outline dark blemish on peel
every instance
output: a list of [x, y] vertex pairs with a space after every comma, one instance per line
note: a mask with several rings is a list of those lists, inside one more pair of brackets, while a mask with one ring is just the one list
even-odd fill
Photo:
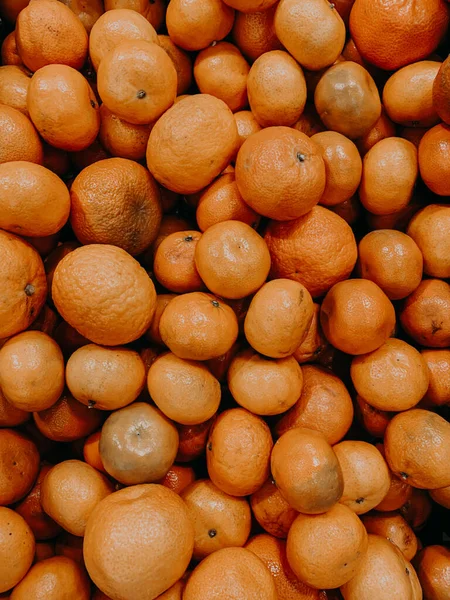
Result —
[[438, 331], [442, 330], [442, 321], [438, 324], [436, 321], [432, 321], [431, 325], [432, 329], [432, 335], [436, 334]]

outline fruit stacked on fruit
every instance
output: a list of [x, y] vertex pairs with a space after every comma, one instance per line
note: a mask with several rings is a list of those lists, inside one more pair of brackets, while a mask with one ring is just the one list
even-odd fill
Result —
[[0, 599], [21, 600], [450, 600], [450, 549], [445, 546], [450, 502], [450, 163], [450, 5], [442, 0], [2, 0], [0, 14], [3, 20], [0, 75]]

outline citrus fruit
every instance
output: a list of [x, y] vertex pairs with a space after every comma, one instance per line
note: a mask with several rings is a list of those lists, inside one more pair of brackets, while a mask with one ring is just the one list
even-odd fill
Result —
[[200, 597], [204, 600], [212, 600], [217, 597], [216, 574], [221, 573], [220, 591], [222, 595], [230, 600], [251, 600], [255, 598], [262, 600], [277, 600], [277, 594], [274, 581], [269, 571], [261, 560], [252, 551], [242, 548], [224, 548], [215, 552], [202, 561], [194, 570], [188, 580], [183, 595], [183, 600], [196, 600]]
[[168, 290], [179, 293], [184, 293], [197, 291], [201, 291], [205, 287], [195, 265], [195, 253], [197, 245], [201, 238], [201, 232], [192, 230], [171, 233], [159, 245], [155, 254], [153, 265], [153, 269], [156, 279]]
[[124, 249], [132, 255], [140, 254], [150, 246], [157, 236], [162, 216], [160, 193], [157, 185], [151, 174], [143, 167], [131, 160], [119, 158], [112, 158], [97, 162], [85, 168], [76, 178], [71, 187], [71, 211], [70, 220], [74, 233], [82, 244], [111, 244]]
[[443, 123], [440, 123], [426, 132], [420, 141], [418, 154], [419, 160], [419, 167], [421, 176], [426, 185], [436, 194], [440, 196], [448, 196], [450, 192], [448, 173], [448, 158], [450, 150], [450, 127]]
[[285, 432], [298, 427], [304, 427], [318, 431], [324, 435], [329, 444], [335, 444], [343, 438], [351, 426], [354, 412], [350, 395], [342, 381], [333, 373], [319, 366], [306, 364], [302, 366], [303, 386], [301, 393], [292, 408], [283, 414], [276, 424], [275, 429], [276, 434], [282, 436]]
[[195, 532], [193, 558], [199, 561], [222, 548], [233, 547], [243, 547], [250, 533], [251, 523], [251, 513], [248, 501], [244, 498], [239, 498], [228, 495], [215, 486], [209, 479], [197, 480], [182, 491], [181, 496], [187, 506], [189, 517], [193, 523]]
[[449, 345], [450, 335], [450, 322], [448, 318], [448, 308], [450, 301], [450, 287], [448, 283], [439, 279], [423, 279], [419, 286], [404, 302], [399, 314], [402, 327], [413, 340], [423, 346], [431, 348], [445, 348]]
[[[405, 3], [390, 5], [382, 0], [355, 0], [350, 16], [350, 32], [357, 48], [365, 60], [383, 69], [391, 71], [425, 58], [434, 51], [449, 25], [449, 12], [445, 2], [441, 0], [420, 0], [416, 2], [409, 0]], [[403, 23], [400, 30], [394, 25], [399, 22]], [[410, 43], [413, 39], [417, 43]]]
[[449, 89], [449, 66], [450, 62], [448, 58], [442, 63], [433, 83], [432, 97], [433, 105], [440, 118], [449, 125], [450, 122], [450, 111], [448, 107]]
[[425, 596], [438, 600], [443, 600], [447, 594], [450, 571], [450, 551], [445, 546], [431, 545], [425, 548], [419, 553], [415, 562], [418, 577]]
[[321, 598], [322, 593], [308, 586], [299, 580], [293, 572], [288, 563], [286, 555], [286, 542], [266, 534], [259, 534], [251, 538], [248, 542], [245, 547], [261, 559], [273, 576], [278, 596], [278, 600], [313, 600]]
[[56, 442], [71, 442], [85, 437], [89, 435], [99, 428], [103, 418], [101, 411], [84, 405], [77, 401], [68, 392], [63, 392], [59, 400], [48, 409], [33, 413], [34, 422], [40, 433], [47, 438]]
[[170, 302], [162, 314], [160, 321], [160, 334], [165, 345], [179, 358], [191, 360], [209, 360], [223, 355], [229, 350], [237, 339], [238, 331], [238, 325], [236, 315], [229, 306], [212, 295], [201, 292], [192, 293], [179, 295]]
[[[150, 171], [159, 182], [170, 190], [186, 194], [198, 192], [214, 180], [229, 163], [236, 150], [238, 142], [237, 128], [231, 111], [223, 101], [207, 94], [198, 94], [188, 97], [173, 106], [160, 118], [152, 129], [147, 150], [147, 164]], [[220, 0], [213, 0], [223, 5]], [[190, 152], [185, 152], [188, 146]]]
[[297, 61], [305, 68], [312, 71], [319, 70], [334, 63], [342, 51], [345, 41], [345, 25], [334, 5], [324, 0], [280, 0], [276, 10], [274, 22], [276, 34], [281, 42]]
[[9, 505], [22, 499], [31, 489], [38, 475], [39, 469], [39, 452], [34, 442], [27, 436], [13, 429], [0, 429], [0, 505], [1, 506]]
[[[16, 108], [5, 104], [0, 104], [1, 147], [0, 154], [0, 164], [12, 161], [25, 161], [39, 164], [43, 164], [43, 151], [42, 144], [36, 131], [29, 119]], [[0, 83], [3, 93], [5, 93], [3, 80], [1, 69], [0, 71]], [[0, 102], [7, 99], [2, 97], [0, 92]], [[17, 67], [8, 67], [12, 69]]]
[[[27, 97], [30, 80], [30, 75], [24, 66], [8, 64], [3, 58], [2, 62], [4, 66], [0, 67], [0, 103], [20, 111], [23, 115], [28, 117]], [[35, 144], [31, 146], [32, 155], [36, 153]], [[31, 133], [30, 138], [30, 143], [34, 136]]]
[[444, 405], [450, 402], [450, 384], [449, 380], [450, 368], [450, 352], [445, 349], [431, 350], [433, 349], [422, 349], [421, 353], [429, 372], [429, 385], [426, 393], [421, 402], [435, 406], [439, 406]]
[[[398, 510], [408, 502], [412, 495], [413, 489], [409, 484], [394, 474], [390, 470], [390, 487], [388, 492], [380, 503], [375, 507], [377, 511], [386, 512]], [[376, 447], [385, 458], [384, 444], [376, 444]]]
[[177, 96], [184, 94], [188, 91], [191, 86], [193, 78], [193, 68], [190, 55], [176, 46], [168, 35], [158, 35], [158, 41], [160, 46], [167, 52], [173, 63], [177, 72]]
[[[16, 32], [14, 30], [5, 37], [1, 46], [1, 53], [2, 65], [7, 66], [24, 66], [23, 62], [19, 55], [17, 47]], [[23, 8], [28, 0], [19, 0], [19, 4], [23, 4], [23, 6], [18, 7], [19, 12]]]
[[2, 302], [0, 306], [0, 339], [8, 337], [28, 328], [38, 315], [45, 301], [47, 293], [47, 283], [43, 264], [38, 252], [28, 243], [15, 235], [0, 230], [0, 255], [3, 266], [0, 278], [2, 286]]
[[450, 262], [446, 263], [448, 254], [446, 246], [447, 240], [443, 233], [446, 228], [446, 221], [450, 216], [450, 206], [444, 205], [431, 204], [418, 212], [411, 220], [407, 230], [408, 235], [415, 241], [422, 253], [424, 262], [424, 272], [430, 276], [445, 279], [450, 277]]
[[293, 355], [296, 360], [301, 364], [308, 362], [312, 362], [320, 356], [326, 348], [327, 344], [320, 325], [320, 305], [316, 303], [313, 303], [313, 316], [309, 327], [303, 340], [296, 350]]
[[384, 86], [382, 100], [387, 114], [392, 121], [406, 127], [432, 127], [438, 123], [439, 117], [433, 103], [433, 85], [441, 66], [440, 62], [428, 60], [423, 60], [406, 66], [399, 70], [391, 76]]
[[[106, 594], [113, 597], [129, 597], [137, 594], [144, 600], [152, 600], [172, 586], [184, 574], [192, 555], [194, 539], [194, 531], [185, 504], [176, 493], [160, 485], [153, 484], [132, 486], [109, 495], [98, 504], [89, 518], [84, 539], [83, 552], [87, 570], [94, 583]], [[152, 531], [151, 537], [147, 533], [148, 529]]]
[[[65, 224], [69, 216], [70, 206], [70, 200], [67, 188], [61, 179], [43, 166], [20, 160], [19, 161], [0, 163], [0, 206], [1, 210], [0, 225], [3, 229], [19, 235], [25, 235], [33, 237], [46, 236], [57, 233]], [[26, 140], [26, 136], [22, 141]]]
[[[222, 174], [207, 187], [199, 193], [199, 199], [196, 210], [196, 218], [199, 229], [203, 232], [213, 225], [220, 222], [232, 220], [236, 221], [240, 221], [256, 229], [260, 220], [260, 216], [248, 205], [244, 201], [238, 189], [235, 179], [234, 173]], [[245, 110], [235, 114], [236, 122], [239, 131], [239, 122], [236, 115], [245, 113]]]
[[[362, 157], [378, 142], [386, 138], [395, 136], [396, 132], [396, 128], [394, 124], [387, 115], [383, 105], [381, 113], [379, 118], [371, 128], [362, 136], [356, 139], [355, 142]], [[400, 135], [400, 137], [404, 137], [404, 135]], [[405, 139], [413, 140], [405, 137]]]
[[[368, 545], [368, 537], [365, 529], [359, 518], [347, 507], [337, 503], [329, 511], [319, 515], [299, 514], [289, 530], [286, 549], [289, 566], [301, 581], [315, 588], [333, 588], [341, 586], [357, 574], [364, 560]], [[320, 545], [320, 552], [316, 551]]]
[[377, 349], [389, 338], [393, 331], [395, 324], [395, 311], [392, 304], [382, 290], [374, 282], [364, 279], [354, 279], [343, 281], [333, 286], [326, 296], [321, 306], [321, 324], [326, 337], [335, 347], [344, 352], [355, 355], [367, 353]]
[[[87, 80], [77, 71], [72, 67], [62, 64], [50, 64], [39, 69], [33, 76], [30, 82], [27, 99], [27, 104], [31, 120], [43, 139], [51, 145], [57, 148], [73, 152], [87, 149], [96, 139], [100, 126], [100, 117], [97, 99]], [[53, 4], [62, 5], [51, 0], [44, 0]]]
[[289, 530], [298, 513], [298, 512], [289, 505], [280, 492], [272, 478], [269, 478], [259, 489], [250, 496], [250, 503], [253, 515], [260, 526], [272, 536], [279, 538], [286, 538]]
[[87, 55], [88, 47], [88, 36], [81, 22], [70, 9], [60, 2], [57, 3], [51, 0], [33, 0], [19, 13], [16, 24], [16, 37], [18, 50], [21, 58], [27, 67], [33, 72], [47, 65], [53, 64], [66, 65], [75, 69], [80, 69], [83, 65]]
[[163, 478], [174, 462], [178, 447], [178, 433], [173, 423], [163, 415], [161, 411], [153, 406], [143, 402], [138, 402], [115, 411], [108, 417], [103, 426], [99, 446], [100, 457], [107, 473], [123, 484], [132, 485], [155, 482]]
[[397, 137], [390, 137], [377, 142], [364, 156], [361, 183], [359, 190], [359, 197], [362, 204], [370, 213], [381, 215], [398, 212], [407, 206], [411, 200], [418, 174], [417, 150], [411, 142]]
[[145, 368], [142, 360], [137, 352], [128, 348], [116, 347], [107, 348], [89, 343], [75, 351], [70, 357], [66, 367], [66, 380], [68, 388], [76, 399], [90, 408], [94, 407], [101, 410], [114, 410], [132, 403], [139, 395], [145, 384]]
[[261, 127], [276, 126], [291, 126], [298, 120], [305, 106], [307, 93], [305, 78], [301, 68], [289, 53], [279, 50], [275, 50], [265, 53], [254, 62], [248, 74], [247, 88], [249, 105], [256, 120]]
[[419, 246], [411, 235], [389, 229], [380, 229], [371, 232], [364, 236], [359, 243], [358, 250], [358, 268], [362, 277], [376, 283], [391, 300], [398, 300], [409, 296], [419, 285], [422, 279], [423, 269], [423, 256]]
[[384, 439], [386, 458], [391, 470], [412, 486], [424, 489], [435, 489], [450, 486], [449, 446], [447, 441], [450, 434], [450, 424], [439, 415], [427, 410], [419, 409], [414, 409], [395, 415], [387, 427]]
[[170, 37], [177, 46], [189, 51], [200, 50], [207, 47], [213, 42], [220, 41], [230, 33], [234, 19], [234, 10], [219, 0], [173, 0], [167, 10], [166, 19], [166, 25]]
[[208, 435], [215, 418], [214, 416], [212, 418], [198, 425], [188, 426], [178, 424], [177, 428], [179, 435], [179, 445], [176, 460], [183, 463], [188, 462], [200, 457], [205, 452]]
[[302, 342], [311, 323], [313, 312], [313, 303], [310, 293], [301, 283], [287, 279], [274, 279], [261, 287], [252, 299], [245, 318], [244, 329], [247, 340], [256, 351], [272, 358], [282, 358], [292, 355]]
[[379, 535], [386, 538], [394, 544], [400, 549], [406, 560], [411, 561], [416, 554], [418, 541], [412, 529], [401, 515], [395, 512], [391, 513], [388, 512], [380, 513], [375, 512], [362, 517], [362, 521], [368, 533]]
[[151, 125], [145, 124], [135, 124], [129, 123], [114, 114], [107, 108], [105, 104], [100, 105], [100, 116], [101, 120], [99, 134], [99, 140], [107, 152], [116, 157], [138, 161], [142, 160], [145, 156], [151, 129]]
[[[393, 597], [395, 593], [400, 598], [410, 598], [415, 600], [412, 584], [413, 574], [413, 568], [410, 563], [406, 561], [398, 548], [392, 543], [380, 535], [369, 534], [367, 551], [360, 562], [358, 570], [350, 580], [341, 587], [342, 594], [345, 600], [369, 600], [369, 598], [386, 598]], [[383, 577], [379, 577], [378, 573], [383, 573]]]
[[93, 0], [87, 7], [83, 0], [63, 0], [63, 3], [70, 8], [75, 15], [80, 19], [88, 34], [90, 33], [94, 24], [103, 13], [104, 9], [102, 0]]
[[123, 41], [128, 41], [141, 40], [149, 42], [158, 43], [158, 37], [154, 28], [150, 22], [142, 15], [135, 11], [125, 8], [116, 8], [118, 9], [109, 10], [100, 16], [93, 26], [89, 36], [89, 54], [92, 65], [96, 71], [98, 70], [101, 60], [113, 49]]
[[98, 68], [97, 78], [98, 92], [102, 100], [110, 111], [126, 121], [135, 124], [148, 124], [157, 120], [173, 103], [176, 96], [177, 86], [177, 74], [172, 61], [166, 52], [156, 43], [143, 40], [122, 41], [110, 50], [102, 59]]
[[340, 133], [330, 131], [326, 132], [320, 132], [311, 136], [312, 140], [321, 147], [326, 171], [326, 183], [324, 191], [319, 203], [326, 206], [333, 206], [344, 202], [352, 197], [357, 190], [361, 180], [362, 170], [362, 164], [360, 155], [356, 146], [353, 142]]
[[0, 509], [0, 555], [1, 559], [0, 564], [0, 592], [6, 592], [15, 586], [24, 577], [31, 566], [34, 557], [35, 549], [35, 542], [33, 534], [30, 528], [20, 514], [11, 509], [2, 506]]
[[199, 90], [203, 94], [209, 94], [223, 100], [233, 112], [241, 110], [247, 106], [247, 79], [250, 67], [238, 48], [229, 42], [219, 42], [204, 49], [198, 54], [194, 64], [193, 74]]
[[278, 440], [274, 446], [271, 457], [271, 469], [273, 478], [282, 495], [295, 510], [307, 514], [319, 514], [327, 511], [341, 499], [343, 489], [343, 476], [337, 457], [328, 443], [324, 435], [317, 431], [302, 427], [296, 427], [284, 433]]
[[418, 404], [427, 391], [429, 383], [429, 373], [427, 365], [419, 351], [409, 344], [400, 339], [390, 338], [384, 344], [374, 351], [353, 358], [351, 366], [351, 375], [353, 384], [358, 394], [367, 402], [380, 410], [397, 412], [409, 409]]
[[206, 448], [208, 473], [211, 480], [216, 486], [224, 492], [234, 496], [246, 496], [252, 494], [262, 486], [269, 474], [269, 464], [273, 443], [269, 428], [263, 419], [242, 408], [226, 410], [216, 419], [210, 431]]
[[346, 505], [357, 514], [363, 514], [371, 510], [381, 502], [389, 491], [390, 483], [390, 477], [388, 467], [383, 456], [375, 446], [366, 442], [346, 440], [334, 446], [333, 449], [338, 459], [343, 474], [344, 488], [340, 503]]
[[56, 342], [45, 333], [38, 331], [25, 331], [9, 339], [0, 350], [0, 385], [3, 393], [8, 402], [19, 409], [31, 412], [50, 408], [59, 398], [62, 393], [65, 382], [64, 375], [65, 371], [62, 352]]
[[29, 412], [19, 409], [15, 407], [7, 401], [0, 388], [0, 427], [14, 427], [23, 423], [27, 421], [31, 416]]
[[90, 515], [97, 504], [113, 491], [113, 485], [107, 478], [91, 466], [79, 460], [66, 460], [52, 467], [41, 483], [40, 500], [44, 511], [68, 532], [78, 536], [84, 536], [86, 524]]
[[[142, 267], [127, 252], [115, 246], [98, 244], [92, 244], [78, 248], [63, 258], [55, 269], [52, 287], [52, 295], [55, 305], [62, 317], [80, 333], [95, 343], [114, 345], [127, 343], [141, 336], [147, 329], [152, 319], [155, 308], [156, 296], [154, 285]], [[104, 306], [101, 312], [97, 309], [100, 305]], [[104, 280], [108, 281], [108, 286], [104, 286]]]
[[249, 137], [241, 146], [236, 161], [236, 183], [245, 202], [259, 214], [276, 220], [285, 221], [298, 218], [312, 209], [319, 201], [325, 188], [325, 167], [320, 147], [309, 139], [306, 135], [294, 129], [286, 127], [268, 127]]
[[314, 101], [316, 109], [325, 126], [332, 131], [336, 131], [352, 139], [360, 138], [368, 133], [378, 120], [381, 114], [381, 104], [378, 90], [372, 77], [364, 67], [352, 61], [344, 61], [334, 65], [327, 70], [318, 82], [314, 95]]
[[88, 436], [85, 441], [83, 447], [83, 457], [86, 463], [90, 465], [100, 472], [106, 473], [106, 471], [100, 457], [99, 448], [99, 443], [101, 435], [101, 430]]
[[211, 226], [203, 234], [197, 244], [195, 251], [195, 265], [201, 278], [211, 292], [221, 297], [232, 299], [243, 298], [253, 293], [261, 287], [266, 280], [270, 267], [270, 255], [264, 239], [248, 225], [239, 221], [224, 221]]
[[203, 363], [190, 360], [184, 360], [171, 353], [166, 353], [156, 359], [150, 368], [148, 375], [148, 387], [151, 398], [162, 412], [169, 418], [183, 425], [196, 425], [204, 422], [211, 418], [218, 410], [221, 398], [220, 384]]
[[273, 360], [257, 354], [251, 348], [237, 353], [231, 361], [228, 371], [228, 386], [231, 393], [238, 404], [249, 411], [259, 415], [273, 415], [282, 413], [289, 409], [297, 400], [302, 388], [303, 382], [302, 371], [294, 358], [289, 357]]
[[194, 482], [196, 478], [195, 473], [192, 467], [185, 465], [178, 465], [174, 464], [160, 481], [160, 484], [180, 495], [184, 489]]
[[14, 588], [11, 598], [17, 600], [26, 600], [27, 598], [34, 597], [39, 600], [45, 598], [49, 600], [68, 600], [75, 597], [81, 600], [89, 600], [90, 596], [90, 583], [85, 571], [76, 561], [64, 556], [56, 556], [40, 561], [33, 566], [19, 584]]
[[301, 218], [286, 222], [277, 222], [273, 221], [268, 225], [264, 238], [268, 246], [271, 258], [271, 269], [270, 274], [272, 278], [286, 278], [295, 280], [304, 285], [314, 299], [324, 295], [335, 284], [349, 277], [355, 265], [357, 258], [357, 248], [355, 238], [350, 226], [339, 216], [322, 206], [316, 206]]

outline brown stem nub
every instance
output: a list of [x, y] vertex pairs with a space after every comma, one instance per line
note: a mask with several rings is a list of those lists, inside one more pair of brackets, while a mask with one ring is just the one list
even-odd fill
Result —
[[145, 90], [142, 90], [142, 89], [138, 91], [136, 95], [138, 99], [143, 99], [146, 95], [146, 94]]
[[31, 284], [27, 284], [24, 289], [26, 295], [30, 297], [31, 296], [35, 293], [35, 287]]
[[300, 162], [304, 162], [306, 159], [306, 155], [302, 153], [298, 152], [297, 154], [297, 158]]
[[219, 302], [216, 300], [212, 300], [211, 302], [213, 306], [217, 308], [218, 307], [220, 306]]

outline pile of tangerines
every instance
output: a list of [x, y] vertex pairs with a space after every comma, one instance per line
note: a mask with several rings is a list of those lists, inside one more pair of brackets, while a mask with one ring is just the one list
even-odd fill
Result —
[[[450, 551], [445, 534], [450, 504], [450, 213], [450, 77], [449, 38], [450, 4], [443, 0], [45, 0], [1, 0], [3, 32], [0, 73], [0, 599], [21, 600], [450, 600]], [[424, 534], [435, 515], [433, 544]]]

